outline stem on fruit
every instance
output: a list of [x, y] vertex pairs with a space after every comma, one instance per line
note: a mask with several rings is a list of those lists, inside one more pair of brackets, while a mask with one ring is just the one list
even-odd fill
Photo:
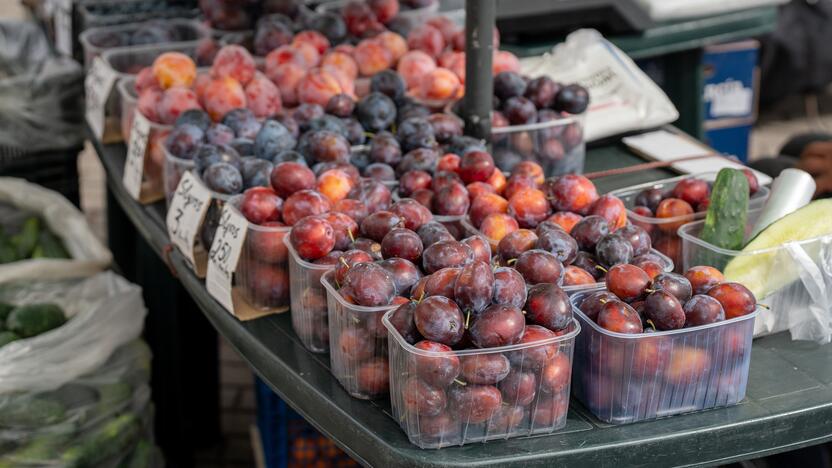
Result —
[[771, 309], [771, 307], [767, 305], [760, 303], [756, 303], [756, 306], [758, 306], [765, 309], [770, 311]]
[[350, 268], [350, 266], [343, 256], [342, 256], [338, 258], [340, 259], [339, 260], [345, 267]]
[[645, 322], [648, 324], [649, 324], [654, 331], [658, 329], [656, 327], [652, 320], [649, 319]]
[[353, 234], [351, 229], [348, 229], [347, 231], [352, 243], [356, 242], [355, 241], [355, 239], [354, 234]]
[[454, 379], [453, 382], [457, 383], [459, 385], [463, 386], [467, 386], [467, 383], [462, 381], [458, 379]]
[[604, 273], [608, 273], [608, 270], [603, 267], [599, 265], [596, 265], [595, 268], [604, 272]]
[[465, 328], [466, 330], [469, 328], [469, 324], [470, 320], [471, 312], [469, 309], [466, 314]]
[[511, 265], [517, 262], [517, 259], [515, 258], [513, 259], [511, 259], [506, 262], [507, 265]]

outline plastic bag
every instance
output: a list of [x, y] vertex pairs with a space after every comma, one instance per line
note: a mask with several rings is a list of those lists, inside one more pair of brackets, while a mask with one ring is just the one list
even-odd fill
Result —
[[47, 392], [17, 392], [0, 395], [0, 468], [24, 466], [156, 467], [163, 464], [160, 452], [153, 442], [153, 409], [150, 399], [149, 379], [151, 354], [146, 344], [139, 340], [134, 340], [119, 348], [98, 368]]
[[6, 148], [29, 153], [53, 149], [64, 149], [79, 146], [84, 140], [84, 76], [82, 67], [72, 59], [55, 56], [43, 31], [35, 23], [25, 22], [0, 21], [0, 104], [0, 149]]
[[786, 4], [789, 0], [735, 0], [728, 2], [720, 0], [638, 0], [639, 4], [646, 10], [651, 19], [655, 21], [660, 21], [720, 14], [746, 9], [770, 5]]
[[0, 286], [0, 301], [18, 305], [49, 302], [60, 304], [69, 320], [59, 327], [36, 336], [12, 342], [0, 347], [0, 468], [23, 466], [119, 466], [121, 462], [133, 466], [158, 466], [162, 461], [152, 439], [153, 410], [150, 401], [150, 349], [139, 339], [146, 313], [139, 288], [110, 271], [82, 280], [5, 283]]
[[39, 280], [88, 276], [107, 268], [112, 261], [112, 254], [95, 236], [82, 213], [61, 195], [53, 191], [17, 178], [0, 177], [0, 203], [4, 203], [39, 216], [53, 233], [60, 237], [71, 259], [31, 259], [0, 265], [0, 283], [28, 279], [35, 279]]
[[[768, 275], [766, 288], [776, 292], [757, 300], [769, 308], [761, 310], [755, 322], [755, 336], [763, 336], [788, 330], [793, 340], [808, 340], [823, 344], [832, 342], [832, 235], [799, 243], [793, 242], [786, 243], [773, 252], [760, 254], [760, 257], [769, 256], [771, 263], [770, 271], [778, 273]], [[783, 283], [794, 278], [794, 281]]]
[[55, 389], [101, 366], [118, 347], [137, 338], [141, 333], [146, 312], [141, 295], [141, 288], [128, 282], [112, 272], [105, 272], [82, 281], [6, 283], [0, 286], [0, 301], [17, 305], [50, 302], [59, 304], [69, 319], [64, 325], [40, 335], [12, 342], [0, 348], [0, 395], [11, 392], [26, 391], [46, 391]]
[[565, 83], [577, 83], [587, 88], [590, 94], [590, 106], [586, 114], [585, 129], [586, 141], [592, 141], [626, 132], [657, 127], [675, 121], [679, 115], [675, 107], [664, 93], [629, 57], [607, 40], [597, 30], [581, 29], [567, 36], [566, 41], [554, 47], [552, 53], [520, 60], [522, 73], [533, 77], [546, 75], [557, 81]]

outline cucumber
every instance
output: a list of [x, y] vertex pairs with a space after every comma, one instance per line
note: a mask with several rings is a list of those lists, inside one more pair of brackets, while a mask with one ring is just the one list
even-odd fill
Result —
[[23, 464], [47, 464], [51, 461], [56, 459], [60, 454], [60, 448], [70, 440], [70, 435], [63, 433], [57, 434], [46, 434], [39, 436], [0, 459], [0, 468], [13, 467], [17, 467]]
[[12, 237], [11, 241], [17, 251], [17, 257], [20, 259], [26, 259], [30, 258], [37, 244], [40, 230], [40, 220], [36, 217], [29, 217], [24, 221], [22, 229], [19, 233]]
[[[821, 199], [813, 202], [796, 211], [779, 219], [762, 231], [744, 248], [742, 252], [749, 252], [777, 247], [791, 241], [798, 242], [832, 234], [832, 199]], [[747, 254], [734, 257], [725, 267], [724, 272], [726, 280], [743, 284], [759, 299], [763, 298], [799, 279], [800, 272], [795, 262], [778, 260], [786, 253], [774, 251], [751, 255]], [[811, 259], [817, 263], [821, 254], [818, 243], [808, 243], [804, 247]]]
[[35, 336], [46, 332], [62, 325], [66, 322], [66, 318], [62, 309], [55, 304], [49, 303], [31, 304], [19, 306], [12, 310], [6, 320], [6, 328], [11, 331], [24, 338]]
[[[749, 190], [747, 177], [740, 171], [735, 169], [726, 168], [719, 171], [713, 186], [710, 199], [710, 203], [700, 236], [702, 240], [720, 248], [732, 250], [739, 250], [743, 247], [748, 213]], [[725, 261], [722, 255], [702, 251], [698, 264], [714, 266], [719, 269], [723, 269]]]
[[55, 424], [64, 419], [66, 412], [65, 406], [55, 399], [44, 397], [23, 397], [13, 399], [0, 408], [0, 426], [38, 428]]
[[63, 259], [70, 258], [63, 245], [60, 239], [47, 229], [43, 229], [38, 236], [38, 243], [32, 255], [33, 258], [50, 258]]
[[20, 339], [20, 336], [19, 336], [13, 332], [9, 331], [0, 331], [0, 348], [12, 342]]
[[19, 260], [17, 256], [17, 250], [4, 230], [0, 226], [0, 264], [10, 263]]
[[15, 305], [3, 302], [0, 302], [0, 330], [5, 330], [5, 322], [8, 316], [11, 312], [16, 306]]
[[127, 459], [123, 461], [120, 467], [125, 468], [147, 468], [152, 465], [154, 452], [154, 447], [152, 443], [146, 439], [142, 439], [138, 443], [132, 453]]
[[102, 462], [123, 453], [135, 442], [141, 431], [141, 425], [137, 415], [128, 413], [113, 419], [97, 430], [80, 440], [61, 455], [61, 461], [67, 467], [72, 468], [93, 467], [100, 466]]

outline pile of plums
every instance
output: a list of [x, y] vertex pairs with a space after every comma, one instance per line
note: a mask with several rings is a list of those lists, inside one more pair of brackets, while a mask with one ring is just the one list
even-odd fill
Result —
[[524, 271], [528, 283], [553, 282], [566, 286], [590, 285], [602, 280], [611, 266], [624, 263], [632, 263], [653, 272], [663, 271], [667, 266], [666, 261], [651, 251], [651, 237], [641, 226], [628, 224], [626, 208], [621, 200], [611, 195], [599, 196], [594, 184], [583, 176], [571, 174], [544, 180], [542, 168], [534, 162], [525, 161], [517, 165], [514, 173], [500, 184], [468, 184], [469, 192], [476, 194], [472, 199], [468, 211], [470, 221], [489, 241], [496, 256], [495, 261]]
[[[583, 135], [582, 123], [568, 117], [586, 112], [589, 102], [589, 95], [586, 89], [577, 84], [561, 84], [546, 76], [531, 78], [519, 74], [517, 70], [507, 70], [496, 74], [494, 78], [494, 111], [492, 115], [492, 144], [497, 167], [509, 173], [520, 161], [535, 161], [542, 165], [547, 175], [557, 175], [581, 171], [583, 166], [583, 155], [576, 152], [582, 151]], [[534, 129], [507, 131], [507, 127], [514, 126], [534, 125]], [[455, 113], [461, 113], [462, 101], [455, 105]]]
[[746, 287], [738, 283], [726, 282], [719, 270], [708, 266], [691, 267], [684, 275], [668, 272], [662, 272], [652, 277], [645, 271], [634, 265], [621, 264], [611, 268], [606, 277], [607, 290], [590, 294], [583, 299], [579, 307], [584, 314], [603, 328], [612, 332], [629, 334], [671, 330], [710, 324], [754, 313], [757, 306], [756, 298]]
[[[603, 329], [614, 333], [601, 333], [588, 326], [581, 332], [589, 334], [578, 340], [576, 357], [575, 396], [583, 401], [588, 408], [604, 420], [619, 423], [648, 419], [720, 405], [736, 404], [744, 397], [754, 321], [739, 321], [718, 326], [711, 325], [753, 313], [756, 308], [755, 296], [742, 285], [725, 281], [719, 270], [706, 266], [691, 267], [685, 274], [662, 273], [651, 279], [647, 273], [632, 265], [617, 265], [607, 275], [607, 290], [573, 297], [581, 312]], [[660, 333], [671, 330], [685, 331], [681, 333]], [[618, 333], [637, 338], [625, 339]]]
[[[644, 228], [653, 238], [655, 248], [672, 259], [677, 264], [681, 264], [681, 241], [676, 232], [683, 224], [693, 221], [696, 213], [705, 213], [709, 207], [712, 182], [696, 177], [682, 179], [671, 187], [665, 188], [653, 187], [642, 190], [633, 197], [627, 197], [626, 204], [629, 210], [635, 215], [630, 222]], [[748, 180], [751, 197], [759, 191], [760, 186], [755, 174], [748, 168], [742, 170]]]
[[[366, 399], [386, 395], [389, 388], [386, 331], [380, 321], [382, 314], [399, 303], [389, 318], [401, 339], [421, 350], [440, 353], [438, 358], [416, 356], [416, 367], [411, 367], [412, 359], [405, 359], [408, 369], [394, 369], [401, 392], [403, 417], [419, 418], [423, 437], [439, 437], [460, 431], [461, 425], [488, 423], [491, 434], [512, 432], [523, 424], [552, 429], [566, 416], [571, 362], [568, 350], [552, 340], [568, 331], [572, 323], [571, 305], [565, 292], [554, 282], [531, 283], [529, 290], [523, 274], [512, 267], [492, 267], [489, 242], [477, 234], [458, 241], [443, 224], [432, 219], [430, 211], [413, 199], [401, 199], [388, 210], [370, 214], [360, 223], [359, 234], [378, 244], [362, 245], [343, 253], [336, 263], [332, 278], [344, 303], [380, 308], [373, 311], [340, 307], [331, 342], [333, 372], [352, 394]], [[528, 348], [505, 353], [489, 349], [524, 343]], [[320, 237], [329, 238], [327, 226], [312, 220]], [[454, 350], [483, 349], [481, 353], [457, 355]], [[330, 239], [317, 245], [332, 246]], [[302, 222], [292, 230], [292, 238]]]

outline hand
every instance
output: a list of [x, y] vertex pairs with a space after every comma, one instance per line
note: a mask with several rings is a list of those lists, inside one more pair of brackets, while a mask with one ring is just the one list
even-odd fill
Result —
[[815, 193], [817, 195], [832, 193], [832, 141], [817, 141], [806, 146], [801, 155], [797, 167], [809, 173], [815, 180], [817, 187]]

